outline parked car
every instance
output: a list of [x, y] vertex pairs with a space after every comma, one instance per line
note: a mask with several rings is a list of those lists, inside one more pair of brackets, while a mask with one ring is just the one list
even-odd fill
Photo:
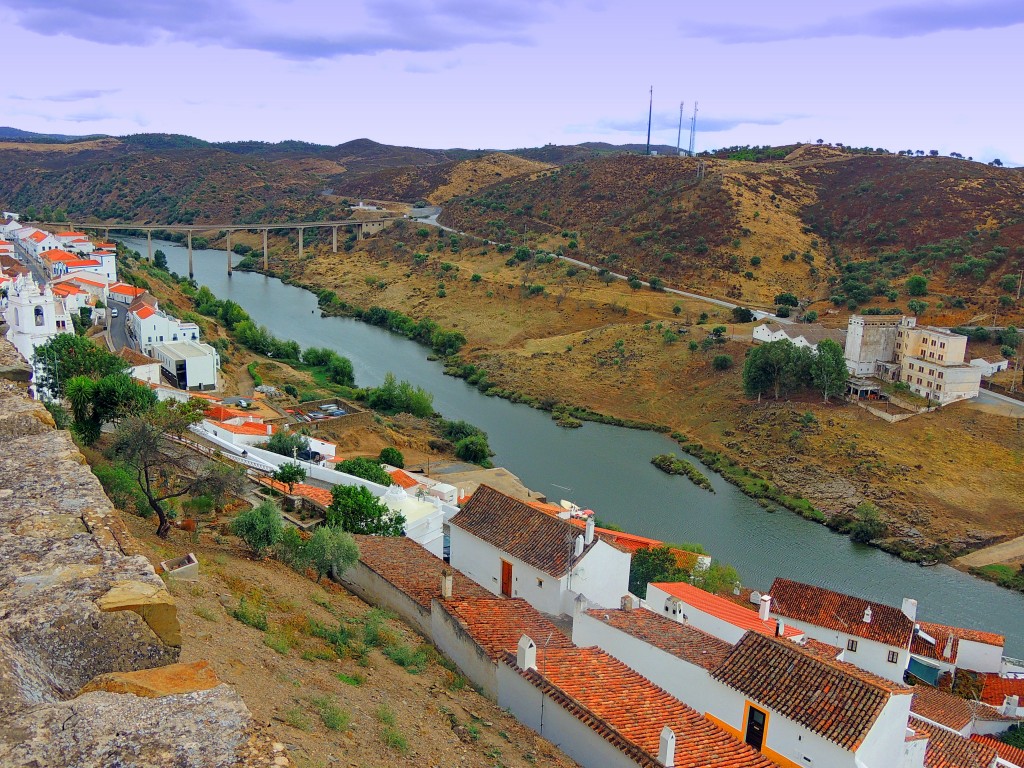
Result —
[[118, 313], [118, 308], [114, 307], [115, 308], [111, 308], [111, 316], [114, 317], [118, 317], [119, 311]]

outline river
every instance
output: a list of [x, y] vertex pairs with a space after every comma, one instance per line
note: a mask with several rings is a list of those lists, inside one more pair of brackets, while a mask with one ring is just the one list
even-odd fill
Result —
[[[314, 294], [257, 273], [237, 272], [228, 278], [224, 251], [196, 250], [194, 254], [195, 279], [223, 299], [232, 299], [280, 338], [297, 340], [302, 346], [326, 346], [351, 359], [359, 386], [378, 385], [389, 371], [433, 393], [435, 409], [450, 419], [464, 419], [487, 431], [496, 465], [507, 467], [529, 487], [555, 500], [568, 498], [631, 532], [674, 542], [700, 542], [718, 559], [736, 566], [745, 585], [766, 590], [777, 575], [900, 606], [903, 596], [919, 600], [919, 619], [1004, 633], [1007, 655], [1024, 657], [1024, 597], [943, 565], [924, 569], [837, 534], [786, 511], [770, 513], [714, 473], [704, 469], [717, 493], [701, 490], [682, 477], [666, 475], [649, 464], [652, 456], [677, 449], [673, 441], [659, 434], [590, 423], [571, 431], [556, 426], [548, 413], [485, 395], [463, 381], [443, 374], [441, 364], [427, 360], [427, 348], [379, 328], [348, 318], [321, 318]], [[187, 249], [169, 242], [159, 242], [172, 271], [187, 275]], [[126, 237], [125, 244], [145, 255], [146, 240]]]

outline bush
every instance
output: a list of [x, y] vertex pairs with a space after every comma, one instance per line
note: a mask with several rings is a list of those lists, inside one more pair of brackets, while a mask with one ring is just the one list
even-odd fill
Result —
[[237, 536], [242, 539], [257, 557], [261, 557], [264, 551], [278, 543], [281, 539], [283, 532], [282, 520], [280, 512], [272, 502], [266, 501], [259, 505], [237, 516], [231, 523], [232, 532]]
[[461, 459], [484, 466], [488, 465], [490, 457], [494, 455], [489, 446], [486, 437], [479, 435], [472, 435], [459, 440], [455, 445], [455, 455]]
[[880, 519], [879, 510], [869, 502], [864, 502], [856, 508], [855, 513], [857, 520], [850, 527], [850, 537], [854, 542], [866, 543], [884, 536], [886, 532], [886, 524]]
[[377, 460], [382, 464], [387, 464], [400, 469], [404, 468], [404, 455], [396, 448], [388, 446], [382, 449]]
[[928, 281], [924, 276], [918, 275], [914, 275], [906, 280], [906, 289], [909, 296], [921, 297], [927, 295], [928, 291]]
[[785, 318], [790, 317], [791, 313], [791, 308], [787, 305], [781, 305], [776, 307], [776, 316]]
[[734, 362], [732, 357], [728, 355], [718, 355], [713, 358], [712, 364], [714, 369], [720, 371], [727, 370], [733, 366]]
[[755, 319], [754, 314], [751, 310], [746, 308], [737, 306], [732, 309], [732, 316], [735, 323], [746, 323], [751, 322]]
[[303, 560], [317, 572], [318, 583], [323, 575], [330, 573], [332, 569], [339, 573], [344, 572], [359, 559], [359, 549], [352, 536], [336, 526], [323, 525], [317, 528], [303, 549]]
[[803, 317], [804, 322], [809, 323], [813, 323], [817, 321], [818, 317], [818, 313], [812, 310], [805, 313]]
[[335, 470], [388, 487], [393, 483], [392, 478], [380, 465], [372, 460], [363, 457], [359, 457], [335, 463]]
[[799, 306], [799, 301], [795, 295], [789, 292], [784, 292], [775, 296], [774, 303], [777, 305], [783, 305], [793, 307]]

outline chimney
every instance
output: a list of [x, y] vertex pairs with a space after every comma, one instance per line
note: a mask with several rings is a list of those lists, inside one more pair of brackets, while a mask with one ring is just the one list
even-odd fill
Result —
[[574, 547], [574, 557], [578, 557], [583, 554], [584, 544], [584, 538], [581, 534], [575, 538]]
[[585, 527], [585, 535], [584, 537], [585, 545], [588, 546], [593, 543], [595, 530], [595, 524], [593, 516], [592, 516], [587, 519]]
[[1016, 716], [1019, 703], [1019, 696], [1017, 695], [1005, 696], [1002, 712], [1005, 716]]
[[573, 605], [573, 614], [574, 620], [578, 618], [586, 612], [589, 606], [589, 601], [583, 594], [579, 594], [574, 598]]
[[659, 740], [659, 744], [658, 761], [666, 768], [674, 768], [675, 764], [676, 740], [676, 736], [672, 729], [667, 725], [662, 728]]
[[536, 660], [537, 653], [535, 643], [528, 636], [524, 634], [519, 641], [517, 648], [516, 664], [521, 670], [537, 669]]
[[784, 637], [786, 627], [783, 620], [780, 616], [777, 620], [776, 636], [780, 637]]
[[907, 616], [912, 621], [916, 621], [916, 617], [918, 604], [917, 600], [910, 598], [903, 598], [901, 610], [903, 614]]
[[626, 594], [621, 598], [620, 603], [621, 610], [626, 611], [632, 611], [635, 607], [635, 597], [631, 594]]
[[872, 618], [872, 611], [870, 606], [867, 606], [864, 612], [863, 621], [865, 623], [870, 623]]
[[444, 600], [448, 600], [452, 599], [453, 593], [453, 570], [450, 568], [443, 568], [441, 575], [441, 598]]
[[772, 597], [766, 594], [761, 596], [759, 603], [759, 618], [763, 621], [768, 621], [770, 613]]
[[943, 657], [947, 659], [951, 659], [953, 651], [953, 643], [954, 639], [952, 633], [947, 637], [947, 641], [943, 653]]

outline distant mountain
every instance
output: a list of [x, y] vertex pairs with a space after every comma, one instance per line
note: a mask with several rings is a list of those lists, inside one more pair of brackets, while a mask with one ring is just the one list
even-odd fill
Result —
[[102, 134], [96, 134], [85, 136], [76, 136], [60, 134], [48, 134], [26, 131], [12, 127], [5, 126], [0, 128], [0, 139], [12, 139], [38, 141], [72, 141], [87, 140], [107, 137]]

